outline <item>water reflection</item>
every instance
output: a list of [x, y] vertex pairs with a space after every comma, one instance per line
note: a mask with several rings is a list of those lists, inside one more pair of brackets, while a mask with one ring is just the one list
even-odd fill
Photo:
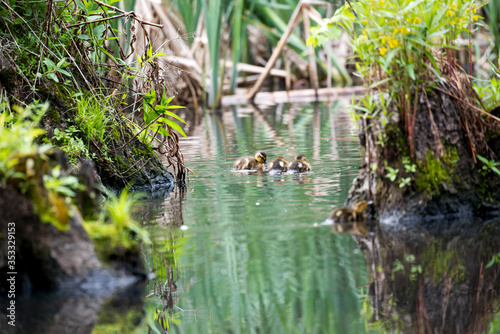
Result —
[[403, 222], [398, 222], [394, 225], [381, 224], [375, 232], [366, 237], [357, 237], [357, 241], [369, 264], [373, 281], [369, 289], [369, 317], [373, 327], [381, 331], [427, 333], [479, 333], [494, 332], [490, 324], [494, 311], [498, 312], [498, 295], [500, 287], [500, 266], [491, 262], [491, 268], [487, 265], [500, 250], [500, 220], [486, 222], [478, 221], [436, 221], [424, 226], [412, 224], [405, 226]]
[[[343, 333], [364, 331], [364, 318], [360, 317], [361, 299], [358, 287], [367, 283], [365, 262], [350, 235], [334, 235], [328, 232], [329, 227], [314, 227], [333, 207], [343, 203], [359, 163], [358, 144], [354, 141], [335, 141], [336, 136], [352, 138], [352, 122], [342, 102], [319, 104], [233, 107], [204, 115], [182, 143], [187, 164], [197, 175], [191, 176], [184, 196], [170, 195], [161, 205], [165, 212], [158, 213], [160, 224], [150, 226], [153, 236], [153, 246], [147, 252], [148, 264], [158, 272], [158, 277], [150, 283], [148, 301], [170, 326], [169, 332], [200, 333], [212, 332], [251, 333]], [[298, 154], [306, 155], [313, 169], [311, 173], [271, 175], [262, 171], [246, 173], [234, 172], [232, 164], [237, 157], [251, 154], [258, 150], [265, 150], [270, 158], [284, 156], [291, 161]], [[187, 230], [181, 231], [169, 228], [183, 224]], [[174, 262], [177, 270], [163, 270]], [[155, 328], [159, 330], [165, 326], [157, 324]]]

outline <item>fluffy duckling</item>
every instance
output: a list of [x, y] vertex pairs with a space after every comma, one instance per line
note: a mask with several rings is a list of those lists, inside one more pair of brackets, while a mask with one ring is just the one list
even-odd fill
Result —
[[301, 173], [312, 170], [310, 165], [307, 161], [305, 156], [303, 155], [297, 155], [295, 160], [291, 162], [288, 166], [289, 173], [290, 172]]
[[349, 207], [341, 207], [333, 210], [330, 215], [330, 219], [334, 220], [335, 223], [346, 223], [361, 222], [366, 220], [366, 216], [364, 212], [368, 205], [365, 199], [354, 204], [353, 208]]
[[287, 172], [288, 167], [288, 163], [283, 157], [279, 157], [275, 159], [274, 159], [269, 166], [269, 169], [270, 173], [283, 173]]
[[331, 230], [335, 233], [339, 233], [343, 234], [348, 233], [363, 236], [367, 236], [370, 232], [365, 222], [356, 222], [354, 223], [345, 223], [335, 224], [331, 225]]
[[248, 170], [261, 169], [265, 166], [267, 167], [266, 161], [267, 157], [267, 153], [263, 151], [259, 151], [255, 153], [255, 157], [243, 157], [236, 160], [234, 164], [235, 169], [240, 170]]

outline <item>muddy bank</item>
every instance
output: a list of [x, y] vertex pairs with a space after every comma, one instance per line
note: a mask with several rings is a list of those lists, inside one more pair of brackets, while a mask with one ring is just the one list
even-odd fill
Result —
[[[478, 155], [497, 162], [500, 155], [497, 143], [500, 133], [498, 123], [448, 94], [436, 89], [426, 94], [419, 94], [413, 139], [414, 147], [413, 155], [403, 121], [398, 110], [393, 106], [389, 106], [386, 119], [364, 118], [361, 122], [361, 141], [365, 149], [364, 163], [350, 190], [347, 203], [351, 204], [360, 199], [370, 199], [374, 201], [377, 215], [382, 218], [423, 217], [475, 215], [486, 215], [497, 212], [500, 207], [500, 176], [479, 160]], [[459, 94], [448, 88], [452, 95]]]

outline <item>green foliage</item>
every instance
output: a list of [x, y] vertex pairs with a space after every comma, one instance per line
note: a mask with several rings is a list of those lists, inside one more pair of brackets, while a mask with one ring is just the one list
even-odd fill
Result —
[[48, 190], [70, 197], [75, 197], [76, 195], [75, 190], [79, 189], [83, 189], [83, 185], [80, 184], [78, 178], [74, 176], [64, 176], [61, 171], [60, 166], [57, 166], [52, 169], [50, 174], [43, 175], [43, 178], [45, 186]]
[[63, 68], [70, 64], [65, 60], [67, 59], [63, 58], [56, 64], [51, 60], [49, 58], [45, 58], [43, 61], [46, 70], [43, 74], [41, 73], [37, 73], [36, 76], [39, 77], [47, 77], [57, 83], [59, 83], [60, 82], [58, 76], [62, 74], [68, 77], [71, 77], [71, 74]]
[[489, 31], [492, 36], [492, 40], [494, 45], [493, 55], [497, 57], [500, 53], [500, 4], [498, 1], [490, 0], [484, 8], [483, 10], [488, 18], [489, 27]]
[[25, 176], [15, 168], [23, 161], [26, 165], [26, 172], [30, 175], [34, 173], [33, 168], [33, 162], [29, 159], [24, 162], [24, 157], [44, 156], [52, 146], [47, 144], [39, 146], [34, 144], [37, 137], [45, 133], [45, 131], [37, 127], [41, 119], [48, 108], [48, 103], [36, 106], [28, 107], [24, 109], [18, 107], [16, 113], [10, 114], [8, 110], [4, 110], [0, 115], [0, 182], [5, 184], [9, 183], [11, 179], [20, 178], [25, 178]]
[[117, 251], [119, 247], [129, 250], [136, 250], [141, 242], [148, 244], [151, 243], [148, 233], [133, 219], [133, 208], [139, 199], [139, 194], [129, 194], [128, 189], [124, 189], [119, 196], [108, 190], [104, 189], [107, 199], [104, 203], [102, 211], [98, 221], [87, 222], [83, 225], [90, 237], [98, 242], [98, 246], [104, 255], [109, 255]]
[[389, 166], [384, 167], [386, 168], [388, 172], [385, 177], [389, 179], [392, 182], [394, 182], [396, 179], [398, 175], [399, 171], [399, 169], [395, 169]]
[[498, 313], [499, 306], [498, 305], [498, 301], [495, 306], [495, 308], [497, 312], [495, 315], [493, 320], [489, 325], [487, 333], [500, 333], [500, 313]]
[[488, 111], [500, 105], [500, 74], [499, 70], [495, 67], [494, 76], [485, 82], [485, 85], [479, 85], [478, 81], [474, 82], [474, 89], [477, 93], [480, 100]]
[[210, 76], [210, 85], [208, 107], [214, 109], [220, 107], [220, 97], [219, 82], [221, 81], [219, 73], [219, 62], [222, 38], [221, 39], [222, 28], [221, 30], [223, 16], [225, 7], [220, 0], [212, 0], [207, 3], [202, 0], [205, 16], [209, 50], [210, 56], [210, 67], [211, 71]]
[[48, 103], [24, 108], [15, 108], [16, 112], [11, 114], [5, 109], [0, 115], [0, 182], [18, 190], [32, 200], [35, 211], [43, 222], [51, 223], [61, 230], [67, 228], [69, 219], [71, 215], [71, 198], [75, 196], [74, 190], [81, 188], [75, 177], [61, 175], [59, 167], [51, 168], [47, 154], [51, 152], [52, 145], [48, 144], [38, 145], [36, 142], [39, 136], [46, 132], [37, 127], [41, 119], [48, 109]]
[[75, 120], [79, 128], [84, 134], [88, 140], [93, 140], [97, 143], [104, 143], [104, 138], [111, 120], [110, 113], [111, 115], [110, 97], [106, 98], [102, 96], [98, 96], [91, 94], [85, 95], [77, 95], [75, 98], [77, 113]]
[[[468, 26], [480, 18], [475, 12], [477, 7], [474, 0], [459, 1], [445, 0], [417, 1], [403, 0], [368, 0], [347, 3], [335, 13], [333, 17], [326, 22], [334, 36], [341, 27], [352, 33], [352, 47], [359, 60], [356, 64], [359, 75], [366, 79], [373, 87], [383, 84], [387, 85], [389, 91], [409, 93], [411, 88], [415, 88], [426, 80], [429, 72], [440, 78], [440, 71], [434, 49], [436, 47], [443, 48], [447, 51], [455, 48], [454, 41], [461, 32], [470, 32]], [[311, 43], [321, 42], [326, 27], [311, 28]]]
[[500, 170], [496, 167], [500, 165], [500, 163], [493, 161], [491, 161], [480, 155], [477, 155], [477, 157], [483, 164], [482, 169], [483, 173], [483, 177], [484, 176], [491, 171], [496, 173], [500, 175]]
[[64, 151], [68, 156], [69, 160], [71, 164], [76, 165], [80, 157], [88, 158], [95, 157], [90, 155], [87, 147], [84, 143], [82, 139], [78, 138], [78, 135], [82, 132], [73, 125], [67, 129], [63, 130], [56, 128], [54, 131], [53, 141], [54, 145]]
[[169, 110], [173, 109], [186, 108], [182, 106], [169, 105], [173, 98], [173, 97], [166, 98], [166, 92], [164, 89], [161, 99], [159, 103], [155, 104], [156, 98], [156, 94], [155, 90], [152, 90], [146, 94], [143, 99], [142, 107], [144, 118], [144, 123], [147, 127], [147, 131], [144, 131], [141, 136], [141, 141], [146, 142], [149, 134], [154, 139], [156, 132], [164, 136], [169, 136], [168, 127], [173, 128], [185, 137], [187, 137], [181, 127], [175, 122], [167, 117], [172, 117], [186, 124], [184, 120]]
[[362, 0], [348, 2], [334, 14], [332, 18], [326, 21], [327, 27], [323, 26], [312, 28], [309, 43], [320, 44], [325, 40], [326, 30], [330, 35], [338, 35], [341, 29], [348, 31], [351, 38], [350, 42], [356, 57], [356, 74], [364, 79], [369, 88], [382, 88], [393, 97], [404, 123], [412, 157], [414, 153], [412, 128], [414, 129], [412, 100], [423, 90], [431, 86], [442, 76], [443, 70], [455, 66], [455, 40], [463, 33], [472, 33], [471, 29], [481, 17], [476, 13], [478, 7], [474, 0], [455, 1], [451, 0]]
[[485, 267], [485, 269], [487, 269], [500, 262], [500, 253], [497, 253], [493, 255], [491, 260], [490, 261]]

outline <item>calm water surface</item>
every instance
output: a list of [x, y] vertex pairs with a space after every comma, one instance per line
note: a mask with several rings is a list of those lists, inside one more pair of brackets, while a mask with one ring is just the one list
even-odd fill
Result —
[[[155, 313], [157, 321], [150, 320], [148, 326], [159, 332], [180, 333], [425, 333], [500, 333], [500, 318], [495, 315], [499, 305], [500, 276], [500, 223], [498, 219], [475, 221], [471, 220], [403, 222], [349, 226], [343, 229], [345, 233], [334, 233], [330, 226], [321, 225], [333, 207], [343, 204], [360, 162], [360, 152], [354, 129], [344, 102], [321, 104], [262, 106], [240, 106], [198, 116], [191, 126], [189, 138], [182, 141], [186, 163], [197, 175], [191, 177], [185, 190], [177, 189], [166, 198], [151, 199], [145, 208], [155, 218], [147, 225], [153, 236], [153, 245], [146, 250], [148, 266], [159, 275], [148, 283], [146, 305], [149, 320]], [[301, 175], [270, 175], [266, 173], [243, 173], [233, 171], [232, 165], [236, 157], [253, 154], [258, 150], [266, 150], [270, 160], [279, 155], [291, 160], [296, 154], [305, 154], [313, 167], [313, 172]]]
[[[177, 188], [168, 195], [151, 197], [138, 207], [140, 220], [152, 234], [152, 244], [143, 246], [147, 269], [157, 275], [146, 282], [119, 290], [63, 291], [22, 296], [16, 301], [19, 327], [12, 328], [0, 322], [0, 333], [248, 333], [474, 333], [500, 333], [500, 219], [496, 217], [479, 220], [468, 219], [416, 221], [390, 221], [335, 227], [321, 225], [333, 208], [343, 204], [361, 161], [353, 125], [345, 106], [349, 101], [318, 104], [232, 107], [219, 112], [197, 114], [189, 123], [189, 137], [181, 142], [187, 166], [193, 171], [185, 188]], [[232, 165], [237, 157], [254, 154], [258, 150], [265, 150], [270, 159], [280, 156], [290, 159], [304, 153], [312, 165], [313, 171], [300, 175], [276, 175], [234, 172]]]
[[[162, 290], [173, 307], [166, 315], [172, 333], [361, 333], [365, 331], [365, 319], [359, 315], [365, 297], [361, 287], [368, 284], [367, 267], [363, 255], [349, 234], [332, 234], [329, 226], [318, 226], [328, 215], [332, 208], [344, 202], [360, 162], [360, 153], [349, 114], [341, 101], [328, 104], [287, 105], [251, 107], [234, 107], [205, 115], [181, 144], [187, 165], [197, 175], [190, 177], [186, 191], [177, 190], [163, 203], [157, 224], [149, 227], [156, 240], [150, 255], [151, 265], [163, 269], [162, 252], [167, 251], [178, 270], [159, 273], [171, 288]], [[270, 158], [281, 156], [291, 160], [298, 154], [305, 154], [314, 171], [300, 175], [270, 175], [266, 172], [249, 174], [233, 171], [233, 163], [238, 156], [253, 155], [256, 150], [265, 150]], [[182, 226], [181, 232], [174, 232], [167, 226]]]

